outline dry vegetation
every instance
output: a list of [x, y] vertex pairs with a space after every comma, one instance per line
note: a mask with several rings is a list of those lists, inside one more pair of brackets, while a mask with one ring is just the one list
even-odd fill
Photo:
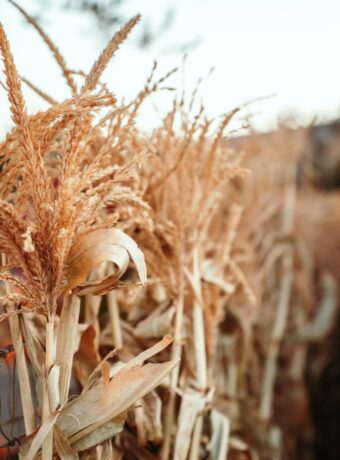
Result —
[[[339, 227], [338, 195], [297, 189], [295, 171], [305, 132], [289, 133], [283, 130], [266, 138], [256, 136], [227, 143], [224, 138], [230, 120], [239, 110], [231, 111], [219, 121], [208, 119], [202, 106], [195, 112], [194, 97], [174, 96], [172, 109], [153, 132], [144, 135], [135, 122], [145, 98], [164, 87], [172, 72], [157, 79], [155, 65], [146, 84], [136, 98], [122, 104], [99, 79], [112, 56], [140, 17], [133, 18], [114, 36], [87, 74], [70, 70], [56, 47], [33, 19], [12, 2], [21, 11], [50, 48], [70, 89], [70, 98], [60, 103], [18, 75], [3, 26], [0, 30], [0, 46], [4, 64], [5, 84], [14, 125], [1, 145], [0, 198], [0, 224], [2, 331], [1, 345], [13, 344], [22, 408], [18, 405], [1, 426], [26, 459], [190, 459], [248, 459], [311, 458], [313, 434], [305, 376], [316, 379], [325, 364], [325, 354], [319, 353], [312, 369], [308, 369], [310, 344], [327, 337], [336, 314], [335, 276], [338, 272], [334, 256], [317, 244], [331, 228]], [[21, 87], [23, 80], [50, 104], [49, 110], [31, 115], [27, 113]], [[340, 250], [337, 236], [326, 241], [332, 251]], [[324, 211], [327, 205], [333, 220]]]

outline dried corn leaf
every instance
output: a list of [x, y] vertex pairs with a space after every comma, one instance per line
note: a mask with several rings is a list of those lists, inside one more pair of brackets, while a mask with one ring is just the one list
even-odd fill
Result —
[[141, 365], [147, 360], [159, 353], [167, 347], [173, 342], [173, 338], [169, 336], [165, 336], [162, 340], [158, 342], [154, 345], [148, 349], [142, 352], [138, 355], [130, 360], [125, 366], [125, 368], [130, 368]]
[[169, 362], [161, 364], [147, 364], [143, 366], [143, 362], [161, 351], [173, 341], [169, 336], [164, 339], [139, 355], [132, 359], [117, 372], [110, 381], [106, 382], [102, 379], [98, 379], [94, 386], [63, 408], [58, 421], [58, 426], [69, 439], [71, 445], [91, 435], [92, 442], [104, 433], [110, 433], [113, 429], [118, 430], [118, 426], [108, 425], [106, 429], [101, 427], [112, 422], [134, 404], [138, 400], [154, 389], [175, 366], [177, 362]]
[[161, 419], [162, 405], [162, 401], [156, 392], [152, 391], [143, 398], [140, 407], [135, 408], [135, 421], [137, 429], [138, 443], [146, 446], [147, 442], [158, 443], [162, 440], [162, 423]]
[[54, 437], [55, 447], [58, 454], [61, 460], [77, 460], [80, 458], [79, 457], [76, 450], [71, 446], [68, 440], [64, 434], [58, 427], [59, 426], [55, 426], [54, 429]]
[[85, 283], [81, 283], [74, 288], [72, 292], [79, 296], [91, 295], [96, 296], [101, 296], [107, 293], [112, 290], [114, 286], [119, 282], [119, 276], [115, 275], [111, 275], [101, 279], [97, 280], [89, 281]]
[[[135, 242], [126, 234], [118, 229], [98, 229], [80, 236], [73, 245], [68, 255], [66, 276], [67, 280], [67, 285], [66, 289], [73, 289], [80, 285], [78, 293], [84, 295], [84, 289], [89, 286], [91, 292], [85, 291], [85, 293], [99, 293], [107, 292], [115, 284], [125, 271], [131, 258], [134, 263], [142, 285], [147, 281], [146, 268], [143, 254], [140, 250]], [[115, 270], [113, 274], [103, 280], [85, 283], [92, 270], [102, 263], [107, 261], [113, 262]]]
[[104, 424], [80, 439], [74, 443], [73, 443], [72, 447], [75, 451], [80, 452], [91, 448], [113, 438], [116, 434], [122, 431], [125, 421], [127, 415], [123, 414], [111, 421]]
[[141, 366], [137, 364], [132, 367], [123, 368], [108, 384], [100, 379], [94, 387], [68, 404], [59, 412], [52, 415], [43, 424], [33, 438], [28, 438], [22, 448], [22, 452], [28, 452], [28, 459], [33, 459], [40, 448], [43, 441], [55, 423], [58, 416], [57, 427], [61, 430], [75, 450], [85, 450], [94, 445], [111, 438], [114, 434], [122, 429], [124, 421], [123, 413], [145, 395], [154, 389], [174, 367], [178, 363], [172, 361], [160, 364], [148, 364]]
[[135, 335], [140, 338], [158, 338], [165, 335], [171, 330], [171, 326], [176, 310], [175, 306], [168, 308], [163, 312], [165, 306], [159, 306], [162, 308], [157, 308], [155, 311], [140, 322], [138, 324], [135, 329]]
[[177, 428], [177, 431], [175, 443], [174, 458], [181, 460], [186, 460], [188, 455], [193, 429], [198, 416], [204, 408], [205, 402], [205, 398], [200, 394], [189, 389], [184, 392], [182, 399]]
[[36, 332], [36, 328], [33, 326], [28, 314], [22, 316], [22, 329], [30, 361], [32, 365], [37, 376], [43, 379], [43, 370], [41, 364], [44, 360], [44, 351], [41, 343]]
[[70, 439], [71, 443], [75, 442], [91, 432], [95, 429], [112, 420], [132, 406], [138, 400], [158, 385], [163, 379], [175, 366], [177, 362], [169, 362], [161, 364], [146, 364], [145, 366], [130, 368], [124, 368], [108, 383], [103, 382], [101, 378], [97, 384], [85, 393], [67, 405], [62, 411], [58, 420], [58, 426]]
[[96, 349], [95, 342], [96, 332], [93, 326], [88, 326], [86, 330], [82, 334], [78, 351], [74, 354], [73, 368], [75, 372], [77, 378], [83, 387], [85, 385], [93, 371], [97, 366], [100, 362], [100, 357]]
[[59, 392], [60, 390], [60, 402], [62, 405], [66, 403], [68, 397], [71, 378], [73, 358], [77, 344], [77, 327], [79, 319], [80, 307], [80, 299], [76, 297], [73, 297], [70, 304], [64, 306], [60, 318], [58, 330], [57, 362], [60, 367]]

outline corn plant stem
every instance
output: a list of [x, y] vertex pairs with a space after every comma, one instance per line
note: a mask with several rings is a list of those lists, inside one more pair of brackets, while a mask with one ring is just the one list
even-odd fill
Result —
[[[15, 315], [9, 318], [9, 323], [13, 345], [16, 358], [16, 364], [19, 382], [20, 393], [22, 404], [25, 429], [26, 435], [31, 434], [35, 429], [35, 417], [33, 401], [26, 358], [25, 360], [25, 353], [18, 315]], [[6, 265], [6, 256], [1, 253], [1, 264]], [[9, 306], [8, 312], [14, 312], [14, 306]], [[9, 290], [6, 286], [6, 292]]]
[[[280, 350], [281, 343], [287, 321], [289, 306], [292, 290], [294, 277], [293, 266], [293, 249], [290, 247], [283, 256], [282, 263], [283, 274], [281, 280], [278, 303], [267, 358], [265, 365], [264, 375], [260, 405], [260, 415], [262, 419], [266, 421], [270, 419], [272, 410], [272, 406], [274, 387], [277, 371], [277, 362]], [[293, 230], [295, 205], [295, 197], [296, 191], [294, 181], [288, 184], [286, 191], [283, 213], [283, 230], [288, 233]]]
[[[174, 419], [176, 396], [176, 392], [179, 376], [180, 366], [176, 366], [171, 374], [170, 381], [170, 391], [169, 398], [165, 413], [164, 428], [164, 433], [163, 444], [161, 454], [161, 460], [166, 460], [169, 458], [170, 452], [172, 432], [174, 423]], [[180, 360], [182, 352], [182, 333], [183, 325], [184, 303], [184, 297], [182, 291], [179, 296], [178, 301], [175, 322], [174, 340], [171, 355], [171, 359], [176, 361]]]
[[71, 301], [72, 302], [66, 301], [61, 314], [58, 331], [57, 357], [56, 361], [60, 368], [59, 386], [60, 396], [60, 402], [62, 405], [66, 403], [68, 399], [72, 370], [74, 351], [75, 353], [75, 346], [80, 309], [80, 299], [74, 296]]
[[196, 361], [197, 383], [200, 390], [205, 392], [207, 385], [207, 369], [206, 346], [205, 336], [203, 303], [201, 281], [199, 262], [199, 253], [197, 247], [193, 251], [193, 280], [195, 292], [195, 298], [193, 308], [193, 323], [194, 345]]
[[18, 315], [15, 315], [9, 318], [9, 322], [13, 344], [15, 352], [17, 369], [21, 399], [22, 403], [24, 422], [26, 434], [27, 435], [31, 434], [35, 429], [35, 415], [32, 394], [24, 348]]
[[196, 360], [197, 380], [197, 384], [199, 389], [203, 392], [206, 390], [207, 384], [207, 369], [206, 354], [205, 339], [204, 324], [203, 309], [201, 305], [195, 301], [193, 309], [193, 321], [194, 343]]
[[107, 295], [107, 301], [109, 314], [111, 325], [113, 341], [114, 347], [119, 350], [123, 348], [123, 340], [121, 326], [119, 311], [119, 306], [117, 300], [115, 291], [110, 291]]
[[[48, 378], [51, 367], [55, 364], [56, 358], [56, 340], [54, 330], [54, 316], [47, 321], [46, 326], [46, 345], [45, 368], [45, 377], [43, 395], [43, 411], [42, 418], [44, 422], [51, 413], [51, 406], [50, 408], [51, 398], [49, 392]], [[44, 440], [42, 446], [42, 460], [51, 460], [53, 456], [53, 431], [51, 430]]]
[[[287, 266], [287, 272], [283, 275], [279, 297], [279, 301], [277, 309], [277, 313], [265, 366], [264, 377], [262, 389], [262, 396], [260, 406], [260, 415], [263, 420], [269, 420], [271, 415], [274, 384], [277, 372], [277, 363], [281, 342], [286, 325], [289, 308], [289, 304], [293, 282], [293, 271]], [[284, 262], [291, 267], [292, 259], [289, 254]]]
[[[197, 380], [198, 389], [202, 392], [202, 396], [203, 398], [207, 385], [207, 367], [206, 358], [205, 339], [204, 326], [203, 309], [201, 304], [195, 301], [193, 309], [193, 320], [194, 342], [196, 360]], [[192, 439], [190, 456], [190, 460], [195, 460], [199, 458], [200, 444], [203, 425], [203, 415], [199, 414], [196, 420]]]
[[203, 426], [203, 414], [199, 414], [196, 420], [192, 438], [191, 448], [190, 453], [189, 460], [199, 460], [200, 456], [200, 445], [201, 437]]
[[[197, 249], [194, 249], [193, 254], [193, 282], [194, 280], [196, 298], [193, 307], [193, 336], [196, 361], [197, 385], [203, 396], [207, 388], [207, 368], [206, 347], [204, 321], [203, 299], [202, 296], [201, 280], [199, 266], [199, 254]], [[201, 413], [197, 418], [195, 425], [191, 448], [190, 460], [194, 460], [199, 458], [200, 444], [203, 425], [203, 416]]]

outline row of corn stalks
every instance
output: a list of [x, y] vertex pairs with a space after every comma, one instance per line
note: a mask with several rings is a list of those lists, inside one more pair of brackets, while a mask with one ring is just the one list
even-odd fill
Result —
[[[18, 74], [4, 28], [0, 27], [0, 42], [7, 94], [14, 126], [1, 144], [0, 199], [1, 300], [3, 332], [13, 344], [22, 410], [17, 408], [16, 437], [20, 439], [19, 458], [29, 459], [201, 459], [282, 458], [283, 446], [282, 429], [273, 419], [281, 352], [286, 347], [289, 358], [283, 374], [302, 382], [307, 349], [313, 333], [323, 336], [329, 324], [321, 325], [308, 294], [313, 290], [314, 275], [309, 248], [294, 234], [296, 214], [296, 184], [291, 169], [278, 185], [265, 157], [260, 174], [251, 176], [247, 165], [256, 172], [256, 166], [225, 141], [230, 120], [240, 112], [239, 107], [217, 120], [210, 119], [197, 101], [196, 89], [191, 96], [174, 95], [170, 112], [160, 118], [159, 126], [146, 135], [139, 129], [137, 120], [146, 99], [166, 85], [173, 72], [157, 78], [157, 64], [137, 96], [121, 103], [100, 79], [108, 63], [140, 18], [134, 17], [116, 33], [88, 72], [69, 69], [56, 46], [31, 16], [11, 1], [41, 36], [54, 55], [71, 95], [61, 103]], [[25, 83], [50, 104], [48, 109], [32, 115], [27, 112], [21, 84]], [[335, 310], [333, 276], [322, 274], [324, 308], [319, 311], [330, 320]], [[287, 328], [292, 333], [284, 340]]]

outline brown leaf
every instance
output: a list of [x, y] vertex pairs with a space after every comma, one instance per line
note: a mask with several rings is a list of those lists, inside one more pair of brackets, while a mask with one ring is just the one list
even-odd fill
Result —
[[202, 394], [188, 389], [183, 395], [179, 415], [178, 424], [178, 428], [176, 431], [175, 449], [174, 454], [175, 458], [179, 460], [186, 460], [189, 451], [192, 434], [198, 414], [203, 410], [205, 403], [205, 399]]
[[155, 388], [171, 371], [178, 362], [172, 361], [160, 364], [151, 364], [142, 365], [144, 361], [150, 358], [161, 351], [173, 341], [170, 337], [166, 337], [161, 341], [130, 360], [127, 364], [121, 363], [121, 367], [107, 383], [101, 377], [93, 386], [63, 408], [58, 420], [58, 426], [68, 438], [71, 445], [87, 436], [94, 432], [110, 422], [117, 422], [116, 418], [134, 405], [140, 399]]
[[141, 365], [147, 360], [159, 353], [173, 342], [173, 338], [169, 336], [165, 336], [163, 339], [151, 347], [130, 360], [125, 366], [125, 368], [131, 368], [136, 366]]
[[72, 447], [73, 447], [75, 451], [80, 452], [91, 448], [108, 440], [111, 440], [114, 436], [122, 431], [126, 416], [127, 415], [123, 414], [113, 420], [102, 425], [97, 428], [91, 432], [74, 443]]
[[67, 281], [66, 289], [72, 289], [79, 285], [84, 288], [88, 285], [92, 287], [91, 294], [97, 293], [95, 287], [98, 287], [98, 292], [103, 292], [102, 279], [96, 286], [96, 282], [85, 283], [91, 271], [103, 262], [108, 261], [113, 262], [115, 270], [113, 274], [106, 278], [105, 289], [107, 290], [115, 284], [125, 271], [131, 258], [135, 265], [141, 282], [144, 284], [147, 278], [144, 256], [133, 239], [119, 229], [98, 229], [88, 233], [80, 235], [73, 245], [68, 255], [66, 275]]
[[110, 379], [110, 377], [109, 373], [110, 373], [109, 369], [109, 365], [105, 360], [101, 365], [101, 372], [103, 380], [107, 383], [109, 383]]
[[65, 404], [68, 398], [69, 392], [74, 354], [76, 351], [78, 333], [77, 328], [79, 319], [80, 307], [80, 299], [74, 296], [73, 296], [70, 304], [64, 306], [60, 318], [58, 329], [57, 363], [60, 365], [60, 379], [59, 383], [60, 393], [60, 401], [61, 405]]
[[77, 378], [84, 387], [88, 379], [94, 370], [100, 362], [100, 357], [96, 349], [95, 343], [95, 339], [96, 333], [94, 328], [91, 324], [83, 333], [81, 337], [80, 345], [78, 350], [74, 356], [74, 367], [75, 373]]
[[73, 289], [73, 293], [79, 296], [89, 295], [100, 296], [105, 294], [112, 290], [113, 286], [117, 285], [120, 276], [115, 275], [111, 275], [101, 279], [97, 280], [90, 281], [77, 285], [77, 287]]
[[162, 422], [161, 418], [162, 406], [162, 402], [157, 393], [154, 391], [146, 395], [141, 402], [141, 406], [135, 409], [135, 421], [137, 429], [138, 441], [138, 445], [146, 445], [147, 442], [158, 443], [162, 440], [163, 433], [162, 432]]
[[167, 333], [171, 330], [171, 326], [176, 310], [175, 306], [168, 307], [167, 304], [164, 312], [164, 305], [161, 305], [143, 320], [139, 322], [135, 330], [135, 335], [140, 338], [158, 338], [162, 336]]
[[174, 367], [178, 363], [170, 361], [162, 364], [149, 364], [128, 369], [124, 368], [113, 377], [109, 383], [104, 383], [101, 378], [96, 385], [67, 405], [62, 411], [58, 420], [58, 426], [70, 439], [71, 443], [75, 442], [91, 432], [98, 427], [112, 420], [132, 406], [138, 400], [158, 385], [163, 379]]

